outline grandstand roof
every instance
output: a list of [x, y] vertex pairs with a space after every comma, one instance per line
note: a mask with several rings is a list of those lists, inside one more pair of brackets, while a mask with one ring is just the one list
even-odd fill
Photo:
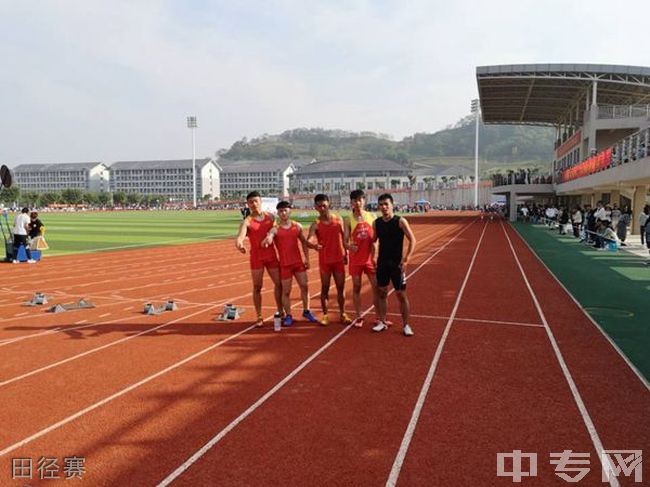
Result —
[[103, 162], [82, 162], [80, 163], [72, 163], [30, 164], [20, 164], [13, 169], [13, 172], [49, 172], [80, 171], [85, 169], [90, 170]]
[[484, 123], [549, 125], [555, 125], [563, 121], [569, 122], [569, 113], [573, 117], [572, 121], [581, 124], [587, 95], [590, 101], [593, 82], [597, 81], [597, 105], [631, 105], [645, 103], [650, 103], [650, 68], [646, 67], [592, 64], [520, 64], [511, 65], [479, 66], [476, 71], [482, 114]]
[[300, 167], [296, 172], [297, 175], [307, 175], [325, 173], [339, 173], [344, 172], [348, 173], [355, 172], [400, 172], [409, 173], [409, 168], [394, 161], [382, 159], [364, 159], [360, 160], [333, 160], [314, 162], [305, 166]]
[[219, 163], [222, 168], [224, 173], [251, 172], [253, 171], [260, 172], [268, 172], [285, 171], [289, 166], [298, 162], [290, 159], [249, 160], [234, 160], [220, 159]]
[[[192, 168], [192, 159], [184, 159], [182, 160], [164, 160], [142, 161], [123, 161], [115, 162], [110, 165], [110, 170], [131, 170], [172, 169]], [[213, 159], [207, 158], [202, 159], [196, 159], [196, 167], [199, 168], [210, 162]]]

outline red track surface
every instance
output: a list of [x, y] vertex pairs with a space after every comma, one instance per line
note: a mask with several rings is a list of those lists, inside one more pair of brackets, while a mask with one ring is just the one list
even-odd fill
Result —
[[[522, 485], [563, 485], [549, 461], [549, 453], [567, 450], [589, 453], [591, 471], [578, 485], [602, 485], [597, 448], [650, 451], [649, 390], [510, 228], [497, 222], [444, 218], [413, 223], [419, 243], [409, 282], [415, 338], [403, 338], [398, 324], [382, 335], [332, 324], [325, 328], [301, 323], [276, 335], [270, 328], [250, 329], [252, 315], [247, 262], [228, 241], [135, 251], [52, 258], [33, 266], [3, 266], [0, 311], [0, 485], [57, 485], [55, 480], [39, 480], [35, 462], [41, 457], [85, 456], [84, 485], [155, 485], [167, 478], [175, 485], [385, 485], [391, 478], [401, 485], [513, 485], [511, 477], [497, 477], [497, 453], [518, 450], [538, 454], [538, 476], [523, 479]], [[37, 290], [52, 296], [51, 302], [68, 302], [88, 296], [98, 308], [57, 314], [21, 306]], [[212, 320], [226, 301], [250, 309], [238, 323], [223, 323]], [[181, 309], [154, 317], [140, 314], [144, 302], [176, 299]], [[33, 458], [34, 480], [11, 480], [13, 458]], [[311, 270], [312, 291], [318, 288], [316, 270]], [[631, 478], [619, 477], [620, 485], [636, 485]], [[531, 286], [540, 308], [532, 298], [525, 281]], [[273, 298], [267, 291], [264, 304], [270, 306]], [[389, 298], [392, 313], [397, 312], [394, 298]], [[573, 394], [567, 378], [576, 384]], [[311, 307], [319, 309], [316, 295]], [[582, 413], [576, 400], [585, 402]]]

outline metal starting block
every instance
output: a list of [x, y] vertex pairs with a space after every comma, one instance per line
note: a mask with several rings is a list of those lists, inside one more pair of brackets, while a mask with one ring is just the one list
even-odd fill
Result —
[[83, 299], [81, 299], [76, 303], [62, 304], [58, 304], [48, 309], [48, 312], [57, 313], [66, 311], [82, 309], [95, 308], [95, 305]]
[[24, 303], [23, 305], [26, 306], [30, 306], [43, 305], [48, 303], [48, 301], [47, 296], [43, 293], [35, 293], [33, 297], [30, 301]]
[[243, 314], [245, 310], [242, 308], [238, 308], [231, 304], [225, 304], [224, 311], [215, 318], [215, 321], [228, 321], [235, 320], [239, 318], [241, 314]]
[[178, 308], [175, 301], [171, 300], [164, 304], [159, 306], [153, 305], [155, 304], [149, 303], [145, 304], [143, 313], [147, 315], [156, 315], [162, 313], [166, 311], [176, 311]]

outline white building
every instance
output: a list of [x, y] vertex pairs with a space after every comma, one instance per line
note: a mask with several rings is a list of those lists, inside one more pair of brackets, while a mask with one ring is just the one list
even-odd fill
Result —
[[13, 170], [15, 182], [22, 191], [34, 191], [42, 193], [60, 191], [66, 189], [79, 189], [85, 191], [100, 192], [109, 191], [109, 171], [105, 164], [98, 162], [85, 162], [83, 163], [24, 164], [16, 166]]
[[439, 189], [449, 187], [454, 187], [458, 184], [465, 184], [473, 181], [473, 171], [463, 166], [434, 166], [430, 167], [420, 167], [416, 168], [411, 171], [412, 181], [412, 190], [421, 191], [432, 189]]
[[219, 163], [222, 169], [221, 178], [221, 190], [223, 199], [240, 198], [252, 191], [258, 191], [264, 196], [288, 197], [289, 193], [289, 186], [290, 178], [296, 169], [295, 163], [301, 162], [286, 159], [278, 160], [249, 160], [231, 161], [221, 159]]
[[[193, 197], [193, 190], [192, 159], [182, 160], [134, 161], [122, 161], [111, 164], [110, 169], [110, 187], [113, 192], [135, 193], [153, 195], [163, 195], [170, 198], [181, 200], [191, 201]], [[197, 199], [208, 196], [212, 199], [221, 198], [221, 167], [211, 158], [196, 160]]]
[[411, 169], [394, 161], [378, 159], [380, 160], [337, 160], [314, 162], [301, 167], [295, 172], [292, 178], [292, 191], [300, 194], [317, 192], [332, 193], [345, 193], [355, 189], [373, 190], [378, 189], [395, 189], [408, 188], [410, 184], [409, 174]]

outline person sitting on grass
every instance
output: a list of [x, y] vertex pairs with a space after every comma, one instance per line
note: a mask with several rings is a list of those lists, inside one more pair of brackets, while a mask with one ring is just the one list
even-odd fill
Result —
[[[291, 205], [288, 201], [280, 201], [276, 207], [280, 221], [269, 232], [262, 245], [265, 249], [274, 243], [278, 251], [280, 266], [280, 275], [282, 286], [282, 302], [285, 314], [282, 326], [292, 326], [294, 321], [291, 312], [291, 305], [290, 298], [293, 276], [295, 278], [300, 288], [303, 310], [302, 317], [312, 323], [319, 323], [309, 308], [309, 298], [307, 270], [310, 266], [308, 249], [311, 245], [303, 234], [303, 229], [301, 224], [290, 219]], [[301, 255], [299, 243], [303, 246]]]
[[597, 220], [597, 227], [596, 234], [594, 237], [595, 242], [594, 247], [600, 249], [605, 249], [608, 242], [616, 242], [617, 246], [619, 242], [617, 235], [612, 228], [610, 220]]

